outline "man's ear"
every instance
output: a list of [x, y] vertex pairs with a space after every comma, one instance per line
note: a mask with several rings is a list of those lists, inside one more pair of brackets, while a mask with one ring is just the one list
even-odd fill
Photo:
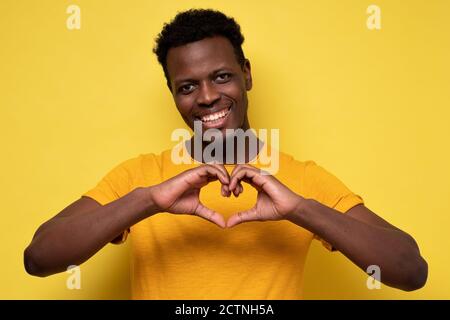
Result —
[[247, 59], [246, 58], [243, 66], [242, 69], [244, 73], [246, 90], [248, 91], [251, 90], [252, 86], [252, 82], [251, 67], [250, 61]]

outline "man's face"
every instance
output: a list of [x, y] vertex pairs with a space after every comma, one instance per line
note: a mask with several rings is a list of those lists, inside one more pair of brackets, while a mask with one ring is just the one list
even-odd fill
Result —
[[211, 37], [175, 48], [171, 48], [167, 55], [167, 69], [170, 81], [172, 94], [177, 107], [186, 124], [193, 129], [195, 121], [202, 121], [202, 129], [217, 128], [224, 134], [226, 129], [248, 129], [247, 109], [248, 105], [247, 91], [251, 89], [252, 83], [249, 61], [242, 67], [238, 62], [231, 43], [225, 37]]

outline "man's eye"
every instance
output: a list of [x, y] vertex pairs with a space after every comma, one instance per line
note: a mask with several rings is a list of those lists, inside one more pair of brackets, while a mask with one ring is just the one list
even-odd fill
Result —
[[192, 84], [188, 84], [186, 85], [185, 85], [179, 88], [179, 92], [184, 93], [182, 94], [187, 94], [193, 91], [194, 87], [194, 85]]
[[220, 82], [226, 82], [231, 78], [231, 74], [227, 73], [225, 73], [217, 75], [216, 80]]

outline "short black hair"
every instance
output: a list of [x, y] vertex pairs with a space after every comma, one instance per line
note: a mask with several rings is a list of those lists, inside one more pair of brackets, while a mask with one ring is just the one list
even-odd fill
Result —
[[227, 16], [222, 12], [211, 9], [190, 9], [190, 10], [179, 12], [171, 22], [164, 25], [162, 30], [155, 40], [156, 44], [153, 51], [157, 56], [158, 60], [162, 67], [167, 81], [167, 85], [171, 88], [167, 68], [167, 54], [169, 49], [214, 36], [222, 36], [228, 39], [232, 44], [238, 63], [243, 67], [245, 63], [245, 57], [242, 48], [244, 40], [239, 24], [232, 18]]

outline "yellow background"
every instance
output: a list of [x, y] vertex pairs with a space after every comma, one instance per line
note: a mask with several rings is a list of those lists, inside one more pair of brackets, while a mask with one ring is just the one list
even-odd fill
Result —
[[[163, 25], [180, 10], [192, 7], [212, 7], [234, 16], [241, 25], [246, 38], [244, 49], [253, 66], [254, 87], [250, 94], [250, 124], [256, 128], [281, 128], [281, 149], [301, 160], [312, 159], [332, 172], [365, 200], [368, 207], [415, 237], [429, 265], [429, 281], [423, 289], [410, 293], [382, 286], [381, 290], [367, 290], [365, 274], [339, 253], [328, 253], [316, 240], [311, 248], [306, 268], [305, 298], [408, 299], [450, 298], [449, 255], [450, 187], [450, 156], [448, 140], [450, 136], [450, 52], [449, 1], [363, 1], [241, 1], [115, 1], [109, 0], [49, 1], [1, 0], [0, 5], [0, 82], [1, 196], [0, 299], [81, 299], [127, 298], [129, 294], [128, 244], [123, 246], [109, 245], [81, 267], [81, 290], [68, 290], [65, 285], [68, 274], [64, 273], [42, 279], [26, 275], [22, 262], [22, 254], [37, 227], [94, 185], [110, 169], [121, 161], [145, 152], [159, 152], [173, 145], [170, 139], [171, 130], [185, 126], [175, 108], [156, 58], [152, 53], [153, 39]], [[374, 3], [381, 7], [382, 30], [369, 31], [366, 26], [367, 7]], [[81, 7], [81, 30], [68, 30], [66, 9], [72, 3]]]

